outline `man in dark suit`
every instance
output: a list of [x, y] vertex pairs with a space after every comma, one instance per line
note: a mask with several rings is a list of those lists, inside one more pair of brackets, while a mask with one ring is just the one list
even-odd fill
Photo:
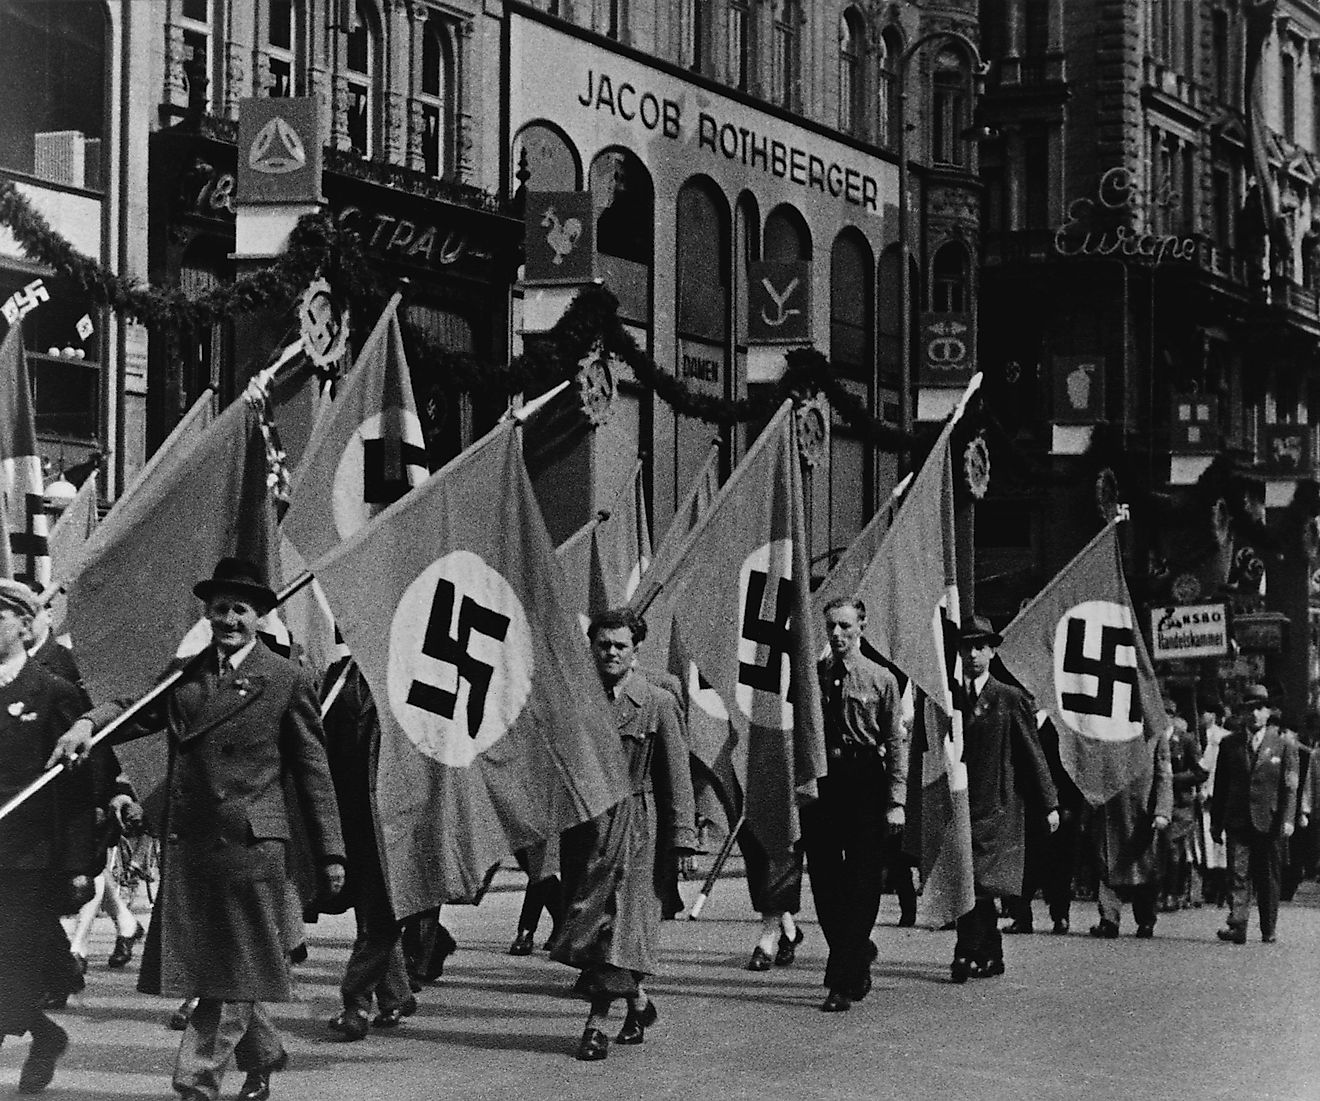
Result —
[[[247, 1076], [239, 1096], [246, 1101], [263, 1101], [270, 1096], [270, 1075], [287, 1061], [283, 1045], [262, 1003], [291, 999], [283, 909], [288, 903], [285, 850], [292, 838], [281, 775], [292, 776], [311, 843], [322, 864], [326, 893], [337, 894], [344, 882], [344, 852], [334, 791], [327, 764], [315, 689], [299, 666], [271, 652], [257, 637], [257, 620], [275, 606], [275, 596], [251, 562], [222, 558], [211, 577], [194, 586], [211, 628], [212, 644], [185, 665], [177, 683], [115, 733], [117, 743], [164, 729], [169, 753], [161, 885], [138, 982], [141, 992], [199, 998], [182, 1038], [173, 1079], [174, 1089], [187, 1101], [214, 1101], [231, 1055]], [[75, 722], [57, 746], [51, 760], [78, 758], [94, 732], [127, 709], [125, 701], [99, 706]]]
[[[60, 776], [0, 821], [0, 1006], [0, 1037], [31, 1033], [32, 1042], [19, 1079], [20, 1093], [42, 1092], [53, 1079], [56, 1063], [69, 1044], [66, 1032], [42, 1011], [48, 1001], [64, 997], [75, 988], [68, 964], [68, 943], [59, 922], [60, 914], [76, 911], [91, 894], [91, 880], [105, 859], [97, 843], [95, 811], [98, 797], [98, 774], [105, 773], [105, 753], [99, 753], [93, 766]], [[57, 739], [82, 709], [83, 698], [75, 686], [49, 672], [26, 654], [38, 601], [25, 585], [0, 578], [0, 802], [8, 801], [40, 776]]]
[[1244, 720], [1242, 727], [1222, 740], [1216, 764], [1211, 809], [1211, 833], [1216, 843], [1226, 839], [1230, 910], [1227, 927], [1217, 932], [1219, 939], [1236, 944], [1245, 944], [1253, 890], [1257, 898], [1263, 943], [1275, 943], [1279, 901], [1281, 844], [1294, 830], [1299, 770], [1298, 747], [1278, 727], [1267, 687], [1259, 683], [1249, 688], [1243, 701]]
[[960, 642], [964, 678], [964, 758], [967, 769], [973, 857], [975, 906], [956, 921], [957, 937], [950, 978], [959, 984], [971, 977], [988, 977], [1003, 974], [1005, 969], [995, 898], [1022, 895], [1024, 877], [1025, 825], [1028, 803], [1044, 820], [1051, 834], [1059, 825], [1058, 798], [1040, 742], [1030, 699], [1025, 693], [990, 676], [989, 666], [1002, 639], [984, 616], [974, 616], [963, 626]]

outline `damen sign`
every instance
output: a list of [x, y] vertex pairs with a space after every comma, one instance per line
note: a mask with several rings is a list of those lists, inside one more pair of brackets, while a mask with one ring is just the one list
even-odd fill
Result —
[[1076, 199], [1069, 205], [1067, 219], [1054, 233], [1054, 250], [1064, 257], [1109, 257], [1146, 259], [1155, 264], [1170, 260], [1191, 260], [1196, 256], [1198, 245], [1195, 237], [1152, 233], [1113, 220], [1118, 217], [1136, 215], [1141, 191], [1130, 170], [1124, 167], [1114, 167], [1103, 173], [1094, 199], [1086, 197]]

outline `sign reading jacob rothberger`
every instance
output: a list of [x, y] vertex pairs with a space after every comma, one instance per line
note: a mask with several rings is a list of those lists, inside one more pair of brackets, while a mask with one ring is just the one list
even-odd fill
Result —
[[1155, 607], [1151, 609], [1152, 657], [1156, 660], [1177, 660], [1224, 656], [1227, 652], [1227, 621], [1225, 604], [1203, 604]]

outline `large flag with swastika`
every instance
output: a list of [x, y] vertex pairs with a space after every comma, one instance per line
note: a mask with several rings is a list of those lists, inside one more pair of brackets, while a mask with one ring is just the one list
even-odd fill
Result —
[[920, 822], [908, 824], [910, 834], [919, 830], [923, 881], [922, 913], [930, 921], [941, 924], [971, 910], [975, 900], [966, 766], [964, 762], [961, 675], [957, 641], [961, 617], [958, 591], [951, 439], [960, 414], [979, 385], [980, 375], [974, 377], [954, 415], [950, 417], [908, 490], [870, 565], [862, 573], [853, 592], [867, 607], [866, 635], [876, 650], [905, 674], [923, 697], [923, 739], [913, 742], [912, 754], [921, 753]]
[[385, 866], [395, 913], [401, 918], [449, 900], [476, 898], [490, 869], [506, 855], [602, 813], [631, 791], [617, 733], [587, 646], [564, 597], [553, 547], [526, 471], [516, 424], [506, 421], [313, 565], [344, 635], [378, 702], [381, 728], [376, 800]]
[[428, 477], [429, 469], [422, 431], [416, 408], [398, 314], [401, 296], [395, 293], [365, 343], [349, 375], [342, 381], [328, 414], [319, 419], [301, 461], [280, 530], [310, 562], [359, 530], [367, 521]]
[[1098, 805], [1129, 787], [1138, 776], [1152, 767], [1146, 740], [1157, 735], [1166, 718], [1160, 691], [1123, 575], [1116, 520], [1107, 525], [1005, 628], [998, 657], [1053, 721], [1059, 735], [1060, 756], [1065, 769], [1091, 804]]
[[48, 521], [44, 506], [44, 483], [37, 448], [31, 393], [20, 324], [11, 325], [0, 348], [0, 503], [9, 549], [9, 560], [13, 578], [43, 589], [49, 582], [51, 574], [48, 540]]
[[[726, 754], [719, 745], [708, 748], [734, 764], [749, 826], [769, 853], [785, 852], [799, 839], [798, 802], [815, 796], [816, 782], [826, 771], [814, 621], [811, 610], [801, 475], [791, 402], [785, 401], [672, 559], [665, 576], [650, 570], [632, 604], [657, 623], [671, 616], [685, 647], [728, 710], [734, 735], [745, 742]], [[722, 760], [706, 760], [708, 767], [722, 766]]]

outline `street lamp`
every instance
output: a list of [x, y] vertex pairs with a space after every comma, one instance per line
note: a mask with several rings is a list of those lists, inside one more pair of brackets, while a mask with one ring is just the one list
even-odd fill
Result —
[[[938, 41], [960, 45], [971, 59], [974, 77], [982, 78], [988, 70], [988, 64], [983, 62], [976, 43], [965, 34], [952, 30], [939, 30], [922, 35], [908, 45], [896, 61], [895, 74], [899, 100], [897, 147], [899, 166], [898, 200], [899, 214], [898, 238], [901, 294], [900, 305], [900, 430], [909, 437], [913, 429], [912, 331], [911, 318], [912, 292], [909, 253], [909, 205], [907, 135], [907, 82], [910, 63], [918, 51], [928, 44]], [[879, 362], [877, 358], [876, 367], [875, 390], [877, 401], [879, 393]]]

